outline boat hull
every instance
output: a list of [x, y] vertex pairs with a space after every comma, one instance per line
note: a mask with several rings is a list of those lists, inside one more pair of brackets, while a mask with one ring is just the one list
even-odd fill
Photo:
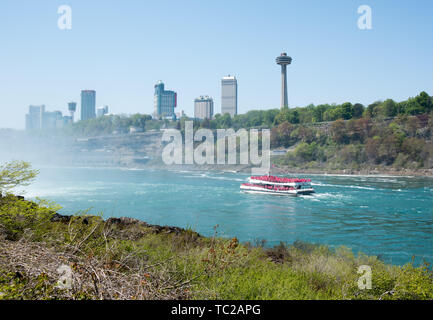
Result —
[[312, 188], [305, 189], [285, 190], [287, 191], [281, 190], [272, 190], [259, 187], [247, 186], [241, 186], [240, 188], [242, 192], [256, 194], [266, 194], [282, 196], [291, 196], [306, 195], [311, 194], [315, 192]]

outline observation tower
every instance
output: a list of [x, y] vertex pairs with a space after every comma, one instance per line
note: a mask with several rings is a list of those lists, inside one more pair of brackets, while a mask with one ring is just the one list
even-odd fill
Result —
[[281, 74], [282, 78], [281, 89], [281, 108], [286, 107], [288, 107], [287, 85], [287, 73], [286, 69], [287, 65], [290, 65], [292, 61], [292, 58], [286, 55], [288, 54], [285, 53], [281, 53], [281, 55], [276, 58], [276, 63], [281, 66]]

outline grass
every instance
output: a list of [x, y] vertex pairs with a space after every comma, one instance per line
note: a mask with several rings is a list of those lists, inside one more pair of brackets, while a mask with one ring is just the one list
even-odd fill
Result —
[[[72, 217], [62, 217], [55, 214], [57, 208], [49, 203], [36, 204], [11, 196], [0, 198], [0, 299], [382, 299], [433, 299], [433, 273], [428, 264], [418, 267], [410, 265], [396, 266], [386, 264], [375, 257], [360, 254], [356, 256], [347, 248], [342, 247], [332, 251], [329, 247], [296, 242], [292, 245], [281, 244], [273, 248], [265, 248], [261, 245], [242, 244], [236, 239], [223, 239], [216, 236], [206, 238], [189, 229], [155, 226], [129, 218], [103, 220], [100, 216], [81, 215]], [[358, 268], [362, 265], [369, 265], [372, 271], [372, 290], [362, 290], [358, 288]], [[71, 268], [72, 276], [71, 288], [65, 288], [58, 284], [63, 274], [58, 272], [61, 265]]]

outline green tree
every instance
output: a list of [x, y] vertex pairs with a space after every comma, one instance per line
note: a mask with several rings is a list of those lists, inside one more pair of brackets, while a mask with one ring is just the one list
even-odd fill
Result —
[[377, 101], [369, 105], [368, 106], [366, 110], [366, 116], [369, 117], [373, 118], [374, 117], [377, 115], [377, 107], [382, 103], [379, 101]]
[[285, 122], [290, 122], [290, 113], [289, 109], [285, 107], [284, 109], [283, 107], [275, 117], [274, 122], [274, 124], [279, 125]]
[[433, 104], [432, 97], [431, 97], [424, 91], [414, 98], [411, 98], [406, 101], [403, 108], [405, 112], [405, 113], [415, 115], [429, 112], [433, 110]]
[[316, 142], [314, 142], [310, 144], [303, 142], [296, 147], [295, 152], [295, 156], [301, 160], [304, 161], [311, 161], [320, 160], [321, 158], [320, 148]]
[[232, 124], [232, 120], [230, 114], [226, 113], [225, 114], [221, 116], [220, 121], [221, 126], [224, 128], [230, 128]]
[[363, 114], [365, 109], [364, 105], [360, 104], [361, 103], [357, 103], [353, 105], [353, 118], [361, 118]]
[[397, 115], [397, 104], [391, 99], [387, 99], [379, 106], [380, 110], [380, 114], [385, 117], [393, 117]]
[[416, 97], [415, 98], [416, 102], [421, 106], [423, 112], [429, 112], [433, 110], [433, 102], [432, 97], [430, 97], [427, 93], [423, 91]]
[[343, 119], [348, 120], [352, 118], [354, 114], [354, 112], [352, 104], [348, 102], [341, 104], [341, 111]]
[[12, 161], [0, 166], [0, 194], [6, 193], [15, 188], [19, 186], [26, 186], [30, 184], [34, 180], [38, 173], [38, 170], [33, 170], [30, 163], [23, 161]]
[[273, 109], [265, 111], [264, 118], [264, 122], [267, 126], [271, 127], [274, 122], [276, 116], [278, 115], [279, 111], [278, 109]]
[[324, 121], [324, 114], [326, 111], [327, 110], [331, 108], [331, 106], [329, 105], [319, 105], [315, 107], [313, 111], [313, 122], [320, 122]]
[[290, 121], [291, 123], [296, 124], [300, 123], [300, 116], [298, 110], [294, 110], [291, 112]]
[[323, 115], [323, 120], [326, 121], [334, 121], [342, 118], [342, 112], [341, 108], [335, 107], [335, 106], [325, 111]]

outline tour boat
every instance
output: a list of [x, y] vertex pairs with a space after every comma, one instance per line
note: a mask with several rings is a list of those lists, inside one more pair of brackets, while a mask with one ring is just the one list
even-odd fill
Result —
[[289, 195], [293, 196], [310, 194], [315, 192], [311, 185], [311, 180], [309, 179], [289, 178], [273, 176], [267, 175], [269, 176], [253, 176], [248, 179], [248, 183], [243, 183], [240, 187], [241, 191], [249, 193], [267, 194], [280, 195]]

